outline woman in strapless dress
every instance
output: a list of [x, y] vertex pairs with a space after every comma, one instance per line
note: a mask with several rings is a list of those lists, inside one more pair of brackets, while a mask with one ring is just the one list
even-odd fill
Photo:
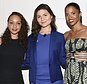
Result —
[[67, 58], [66, 61], [67, 59], [67, 67], [65, 71], [64, 78], [64, 84], [87, 84], [87, 26], [86, 26], [82, 24], [82, 20], [81, 11], [79, 5], [76, 3], [72, 3], [74, 2], [67, 4], [65, 8], [65, 14], [66, 22], [68, 26], [70, 29], [71, 30], [64, 33], [66, 42], [65, 46]]

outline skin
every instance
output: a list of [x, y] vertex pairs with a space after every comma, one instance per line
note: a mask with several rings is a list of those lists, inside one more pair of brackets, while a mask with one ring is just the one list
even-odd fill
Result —
[[43, 34], [49, 34], [51, 31], [51, 25], [50, 24], [52, 20], [52, 17], [48, 11], [44, 9], [42, 9], [38, 11], [37, 14], [37, 20], [39, 24], [41, 27], [40, 33]]
[[66, 19], [66, 20], [69, 24], [71, 27], [72, 27], [77, 24], [81, 25], [80, 24], [80, 15], [79, 11], [72, 6], [71, 6], [67, 8], [66, 11], [65, 15]]
[[69, 26], [71, 30], [67, 32], [66, 31], [64, 35], [66, 40], [70, 39], [81, 38], [87, 39], [87, 26], [83, 25], [80, 21], [81, 12], [79, 13], [78, 9], [74, 8], [76, 7], [70, 6], [66, 8], [65, 14], [66, 22], [71, 26]]
[[21, 21], [20, 17], [16, 15], [12, 15], [9, 20], [8, 23], [8, 25], [7, 25], [9, 29], [11, 34], [11, 38], [14, 39], [18, 39], [18, 32], [20, 31], [21, 27]]
[[[70, 6], [66, 8], [65, 14], [66, 22], [68, 23], [71, 30], [66, 32], [65, 31], [64, 37], [65, 35], [65, 40], [73, 39], [80, 38], [87, 39], [87, 26], [83, 25], [80, 21], [81, 12], [79, 13], [78, 9], [74, 8], [76, 7]], [[76, 60], [78, 60], [78, 57], [82, 56], [86, 56], [87, 58], [87, 53], [85, 52], [76, 52], [74, 55]], [[87, 61], [87, 59], [79, 59], [79, 61]]]
[[[11, 38], [14, 39], [18, 39], [18, 32], [20, 31], [21, 27], [21, 21], [20, 17], [16, 15], [12, 15], [9, 20], [7, 24], [7, 25], [9, 29], [11, 34]], [[0, 46], [2, 43], [2, 39], [0, 37]]]
[[86, 57], [82, 59], [79, 59], [79, 61], [87, 61], [87, 53], [85, 52], [76, 52], [75, 55], [74, 55], [76, 60], [78, 60], [78, 57]]

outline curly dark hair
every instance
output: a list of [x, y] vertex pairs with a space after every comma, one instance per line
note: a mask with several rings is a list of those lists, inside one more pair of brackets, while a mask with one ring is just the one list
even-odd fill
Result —
[[[27, 50], [28, 46], [28, 35], [29, 27], [28, 23], [22, 14], [18, 12], [12, 12], [10, 16], [8, 18], [7, 22], [9, 22], [10, 17], [14, 15], [15, 15], [19, 16], [21, 20], [21, 25], [22, 23], [21, 28], [18, 34], [18, 40], [20, 44], [20, 46], [26, 50]], [[8, 43], [11, 39], [11, 35], [9, 30], [8, 27], [7, 27], [1, 38], [2, 38], [2, 43], [4, 44]]]
[[50, 7], [46, 4], [41, 4], [35, 9], [34, 14], [34, 16], [32, 22], [32, 32], [34, 35], [38, 34], [41, 28], [41, 27], [38, 22], [37, 19], [37, 12], [42, 9], [48, 10], [47, 11], [51, 14], [49, 15], [53, 16], [52, 20], [51, 25], [52, 30], [56, 30], [55, 20], [55, 16], [53, 12]]

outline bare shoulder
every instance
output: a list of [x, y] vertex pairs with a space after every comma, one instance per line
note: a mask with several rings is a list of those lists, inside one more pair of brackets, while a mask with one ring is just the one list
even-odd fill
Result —
[[84, 26], [83, 32], [85, 33], [83, 34], [87, 34], [87, 26]]
[[87, 33], [87, 26], [85, 26], [85, 29]]
[[66, 40], [70, 32], [71, 31], [68, 31], [64, 33], [65, 40]]

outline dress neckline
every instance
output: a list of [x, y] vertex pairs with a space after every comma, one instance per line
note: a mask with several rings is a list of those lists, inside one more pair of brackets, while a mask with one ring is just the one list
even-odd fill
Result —
[[82, 39], [83, 40], [87, 40], [87, 38], [75, 38], [66, 40], [67, 41], [73, 40], [77, 40]]

